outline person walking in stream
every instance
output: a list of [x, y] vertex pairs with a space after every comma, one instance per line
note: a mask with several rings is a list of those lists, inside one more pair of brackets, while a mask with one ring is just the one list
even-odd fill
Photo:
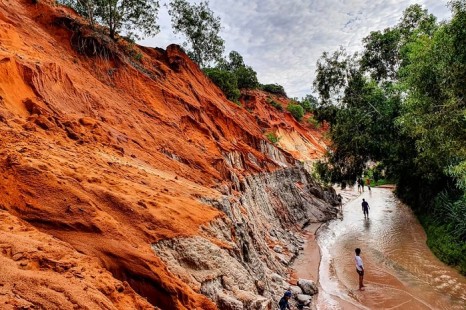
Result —
[[363, 203], [362, 201], [362, 208], [364, 215], [365, 218], [369, 218], [369, 208], [370, 210], [369, 204], [364, 200], [366, 199], [362, 199]]
[[364, 291], [364, 287], [365, 287], [363, 283], [364, 275], [364, 268], [362, 259], [360, 256], [361, 250], [360, 248], [356, 248], [355, 251], [355, 260], [356, 270], [358, 274], [359, 278], [359, 289], [360, 291]]

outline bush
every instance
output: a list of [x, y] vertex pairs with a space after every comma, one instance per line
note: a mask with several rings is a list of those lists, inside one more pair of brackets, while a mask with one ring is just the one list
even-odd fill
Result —
[[303, 107], [303, 108], [305, 112], [310, 112], [314, 109], [313, 108], [311, 104], [308, 100], [304, 100], [298, 103]]
[[260, 87], [262, 90], [273, 94], [281, 95], [285, 97], [287, 97], [284, 87], [278, 84], [261, 84]]
[[270, 104], [278, 110], [281, 111], [283, 111], [283, 106], [279, 103], [269, 97], [266, 100], [266, 102]]
[[234, 102], [238, 102], [240, 96], [240, 92], [238, 88], [236, 76], [231, 72], [217, 68], [205, 68], [204, 72], [223, 92], [228, 99]]
[[266, 136], [269, 141], [274, 144], [279, 143], [277, 142], [281, 139], [277, 137], [275, 133], [271, 132], [269, 133], [267, 133]]
[[427, 244], [434, 254], [442, 261], [450, 265], [456, 266], [463, 275], [466, 275], [466, 243], [463, 241], [452, 236], [448, 224], [439, 224], [437, 220], [430, 215], [420, 216], [420, 220], [426, 232], [427, 238]]
[[299, 123], [303, 117], [304, 115], [304, 110], [302, 106], [297, 104], [289, 104], [287, 108], [287, 109]]
[[318, 128], [320, 127], [320, 123], [312, 116], [310, 116], [307, 120], [308, 123], [314, 128]]

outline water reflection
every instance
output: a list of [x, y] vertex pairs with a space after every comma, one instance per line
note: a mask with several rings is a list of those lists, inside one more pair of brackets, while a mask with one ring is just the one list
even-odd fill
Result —
[[[427, 248], [425, 234], [411, 210], [396, 200], [391, 191], [377, 188], [365, 192], [357, 199], [344, 206], [342, 219], [331, 222], [326, 228], [321, 229], [318, 239], [321, 248], [320, 283], [322, 290], [318, 297], [317, 308], [322, 309], [444, 309], [466, 309], [466, 278], [453, 269], [440, 262]], [[357, 246], [361, 249], [366, 272], [365, 279], [366, 291], [362, 292], [357, 291], [358, 281], [354, 266], [354, 250]], [[362, 197], [370, 203], [370, 218], [364, 219], [361, 208]]]
[[370, 220], [369, 218], [365, 218], [364, 221], [364, 226], [365, 230], [369, 230], [370, 226]]

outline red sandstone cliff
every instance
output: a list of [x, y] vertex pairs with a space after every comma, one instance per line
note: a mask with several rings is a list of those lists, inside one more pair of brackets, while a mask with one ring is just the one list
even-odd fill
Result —
[[[295, 163], [295, 159], [303, 160], [321, 157], [325, 146], [320, 132], [307, 130], [293, 120], [289, 114], [272, 111], [261, 92], [254, 92], [246, 109], [227, 101], [221, 92], [177, 46], [169, 46], [166, 50], [124, 46], [92, 33], [80, 24], [73, 12], [41, 1], [37, 5], [28, 0], [0, 0], [0, 252], [0, 308], [7, 309], [34, 306], [50, 309], [146, 309], [155, 306], [165, 309], [215, 309], [218, 305], [197, 287], [169, 268], [151, 246], [169, 240], [187, 240], [192, 237], [201, 237], [225, 252], [234, 249], [234, 236], [220, 237], [208, 229], [213, 223], [232, 223], [224, 211], [208, 201], [215, 201], [228, 194], [233, 199], [240, 196], [241, 182], [246, 176], [272, 172]], [[272, 130], [279, 133], [281, 150], [270, 144], [263, 133]], [[134, 52], [142, 54], [141, 62], [131, 56]]]

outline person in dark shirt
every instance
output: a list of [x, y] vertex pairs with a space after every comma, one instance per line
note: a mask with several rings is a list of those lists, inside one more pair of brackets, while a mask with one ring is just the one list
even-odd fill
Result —
[[291, 298], [292, 294], [290, 291], [286, 291], [284, 294], [284, 296], [280, 299], [279, 304], [279, 308], [280, 310], [284, 310], [291, 309], [288, 300]]
[[364, 215], [365, 219], [366, 217], [366, 215], [368, 219], [369, 215], [369, 205], [365, 200], [364, 198], [362, 204], [362, 208]]

